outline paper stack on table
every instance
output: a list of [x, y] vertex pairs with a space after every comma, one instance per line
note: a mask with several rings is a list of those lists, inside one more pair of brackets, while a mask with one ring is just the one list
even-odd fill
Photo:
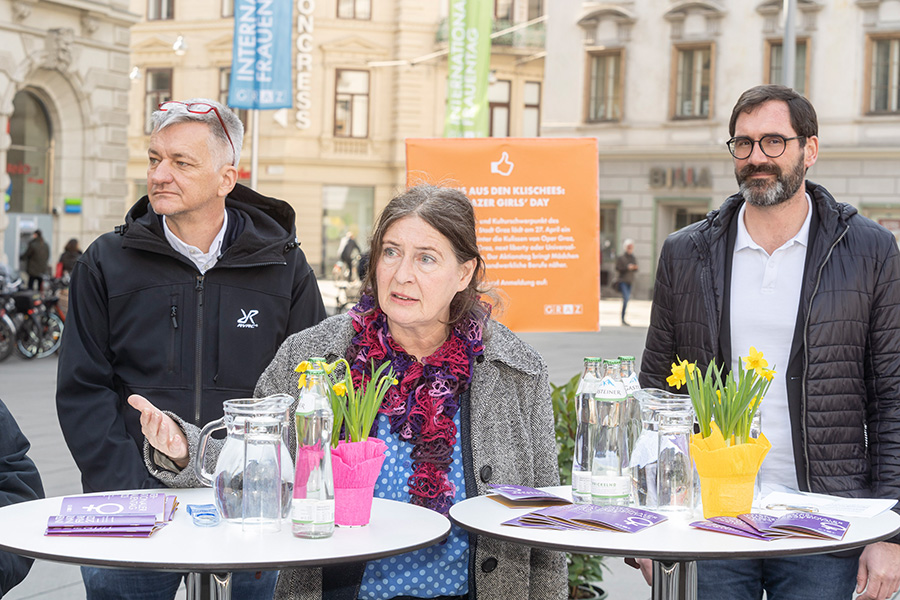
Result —
[[767, 541], [789, 537], [808, 537], [822, 539], [842, 540], [850, 525], [849, 522], [831, 517], [805, 512], [794, 512], [779, 516], [757, 513], [742, 514], [737, 517], [713, 517], [709, 519], [692, 523], [691, 526], [696, 528]]
[[646, 510], [625, 506], [599, 506], [588, 504], [571, 504], [563, 506], [552, 506], [538, 510], [504, 522], [503, 525], [562, 530], [637, 532], [667, 520], [666, 516]]
[[45, 536], [73, 536], [80, 537], [89, 536], [112, 537], [148, 537], [171, 520], [178, 504], [175, 495], [167, 495], [163, 492], [149, 492], [65, 497], [62, 502], [59, 515], [49, 517]]

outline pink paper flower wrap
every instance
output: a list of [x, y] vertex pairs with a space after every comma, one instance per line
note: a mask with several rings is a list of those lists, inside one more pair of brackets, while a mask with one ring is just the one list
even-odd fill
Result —
[[335, 524], [343, 526], [361, 526], [369, 523], [375, 485], [385, 458], [386, 444], [378, 438], [368, 438], [364, 441], [358, 442], [339, 441], [337, 448], [332, 449], [332, 465], [335, 493]]

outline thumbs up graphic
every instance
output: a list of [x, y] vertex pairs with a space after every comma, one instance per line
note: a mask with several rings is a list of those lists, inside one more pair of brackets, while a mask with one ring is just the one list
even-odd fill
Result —
[[491, 162], [491, 173], [499, 174], [503, 176], [509, 176], [512, 172], [514, 168], [514, 163], [510, 162], [508, 157], [508, 153], [503, 151], [500, 160]]

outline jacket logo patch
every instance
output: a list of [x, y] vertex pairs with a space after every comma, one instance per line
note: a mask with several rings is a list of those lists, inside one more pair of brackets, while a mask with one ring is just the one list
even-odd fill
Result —
[[258, 324], [253, 319], [259, 312], [258, 310], [254, 309], [247, 311], [240, 309], [243, 315], [242, 317], [237, 320], [237, 328], [257, 328]]

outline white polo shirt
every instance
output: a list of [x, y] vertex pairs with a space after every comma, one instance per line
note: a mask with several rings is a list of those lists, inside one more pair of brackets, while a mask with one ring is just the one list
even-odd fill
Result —
[[760, 408], [762, 431], [773, 446], [762, 464], [760, 475], [763, 485], [776, 483], [798, 490], [787, 396], [786, 375], [796, 322], [808, 243], [812, 206], [810, 198], [807, 194], [808, 209], [806, 218], [798, 233], [770, 255], [753, 241], [744, 223], [746, 202], [739, 211], [732, 267], [730, 320], [732, 368], [736, 375], [739, 357], [746, 357], [751, 346], [763, 353], [769, 367], [775, 369], [776, 374]]
[[227, 210], [224, 213], [223, 225], [210, 245], [209, 251], [205, 253], [198, 248], [188, 244], [183, 241], [174, 234], [168, 226], [165, 215], [163, 217], [163, 227], [165, 236], [172, 248], [193, 262], [203, 275], [216, 264], [220, 255], [228, 222], [228, 215]]

